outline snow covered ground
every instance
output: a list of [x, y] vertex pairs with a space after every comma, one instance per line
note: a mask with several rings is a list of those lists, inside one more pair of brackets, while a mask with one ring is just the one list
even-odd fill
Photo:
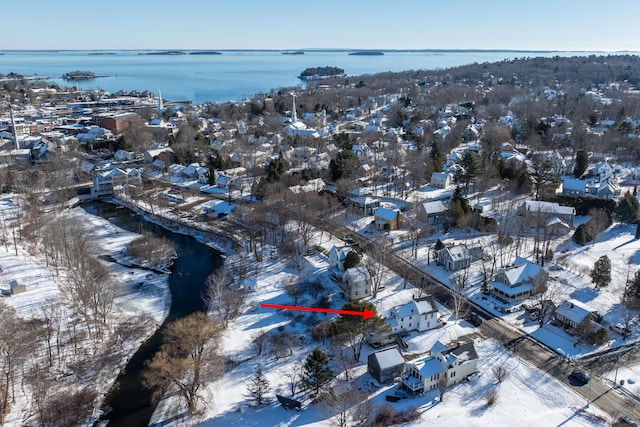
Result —
[[[154, 273], [140, 268], [126, 267], [115, 262], [109, 262], [108, 266], [112, 277], [119, 285], [119, 292], [114, 304], [111, 321], [114, 328], [121, 322], [133, 317], [138, 319], [139, 326], [145, 327], [144, 335], [135, 342], [120, 342], [119, 352], [123, 355], [116, 366], [102, 366], [103, 372], [96, 374], [96, 385], [102, 393], [106, 393], [126, 361], [137, 349], [141, 342], [151, 335], [167, 316], [170, 304], [170, 296], [168, 288], [168, 275]], [[0, 245], [0, 287], [7, 288], [11, 280], [26, 286], [26, 292], [3, 298], [2, 302], [14, 307], [21, 318], [40, 318], [43, 314], [43, 307], [47, 305], [64, 305], [59, 286], [64, 277], [63, 270], [57, 276], [52, 267], [48, 267], [41, 256], [29, 253], [19, 241], [14, 244], [8, 229], [19, 208], [14, 198], [5, 196], [0, 201], [0, 210], [6, 225], [5, 232], [9, 237], [5, 244]], [[114, 227], [109, 221], [89, 214], [80, 208], [75, 208], [64, 214], [77, 217], [95, 234], [98, 247], [102, 254], [111, 256], [116, 260], [121, 257], [127, 244], [139, 235]], [[5, 425], [21, 425], [29, 411], [30, 400], [23, 388], [16, 388], [16, 403], [6, 420]], [[151, 320], [142, 322], [146, 318]]]
[[[274, 397], [275, 393], [291, 397], [287, 374], [302, 363], [315, 346], [320, 346], [329, 352], [329, 343], [315, 342], [309, 337], [308, 328], [325, 318], [320, 315], [304, 315], [299, 318], [275, 311], [257, 307], [262, 302], [278, 304], [292, 304], [291, 298], [284, 293], [281, 284], [292, 277], [319, 279], [332, 293], [332, 306], [339, 307], [343, 303], [327, 273], [328, 261], [324, 255], [317, 253], [305, 258], [307, 262], [303, 271], [292, 270], [276, 258], [264, 260], [258, 269], [256, 292], [250, 294], [246, 303], [246, 312], [233, 322], [224, 335], [221, 347], [227, 357], [235, 362], [222, 378], [208, 384], [203, 393], [206, 408], [204, 414], [197, 417], [186, 415], [176, 396], [169, 396], [161, 401], [151, 421], [152, 425], [189, 426], [197, 423], [204, 426], [329, 426], [327, 411], [305, 392], [297, 392], [295, 398], [303, 402], [303, 411], [287, 411], [278, 404]], [[442, 403], [437, 400], [437, 391], [392, 404], [399, 411], [415, 405], [421, 415], [420, 420], [406, 425], [417, 426], [422, 425], [521, 426], [551, 425], [588, 426], [602, 425], [605, 415], [574, 393], [563, 384], [512, 355], [492, 340], [474, 340], [480, 359], [479, 374], [466, 383], [461, 383], [448, 391]], [[445, 327], [420, 334], [414, 332], [407, 339], [409, 346], [406, 354], [416, 356], [424, 354], [436, 340], [447, 343], [462, 337], [472, 338], [474, 328], [465, 321], [456, 322], [452, 318]], [[380, 313], [385, 314], [392, 307], [409, 301], [417, 291], [411, 284], [406, 285], [396, 276], [387, 272], [384, 289], [374, 302]], [[294, 339], [292, 355], [277, 359], [268, 350], [258, 356], [252, 340], [260, 331], [289, 331]], [[367, 355], [374, 349], [366, 345], [359, 362], [351, 371], [353, 385], [369, 393], [374, 405], [386, 404], [385, 396], [395, 385], [380, 386], [366, 372]], [[271, 384], [270, 403], [260, 408], [248, 406], [246, 383], [254, 373], [259, 362]], [[502, 383], [498, 385], [490, 369], [496, 366], [504, 366], [511, 375]], [[487, 406], [484, 394], [490, 388], [498, 389], [498, 401], [492, 406]], [[327, 238], [320, 246], [328, 248], [339, 240]], [[337, 361], [333, 359], [333, 369], [339, 370]]]

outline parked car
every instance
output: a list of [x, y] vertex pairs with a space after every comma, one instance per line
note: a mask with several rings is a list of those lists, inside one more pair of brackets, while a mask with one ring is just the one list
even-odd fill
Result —
[[467, 318], [468, 321], [476, 327], [481, 325], [482, 323], [482, 319], [479, 315], [479, 314], [475, 312], [471, 312], [469, 316]]
[[574, 370], [571, 374], [571, 376], [584, 384], [589, 383], [590, 379], [589, 375], [584, 371], [580, 370]]
[[624, 416], [620, 418], [620, 422], [628, 425], [634, 427], [638, 427], [638, 423], [637, 423], [627, 416]]
[[629, 337], [627, 336], [631, 335], [631, 330], [627, 327], [620, 323], [614, 324], [611, 328], [613, 331], [618, 333], [624, 337]]

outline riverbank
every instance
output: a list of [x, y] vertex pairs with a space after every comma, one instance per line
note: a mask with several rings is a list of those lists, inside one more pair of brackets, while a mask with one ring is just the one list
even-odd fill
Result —
[[122, 195], [117, 197], [107, 198], [103, 201], [125, 207], [131, 210], [148, 221], [158, 225], [172, 232], [191, 236], [200, 242], [220, 252], [225, 256], [227, 256], [237, 253], [242, 246], [242, 238], [240, 234], [233, 234], [211, 225], [198, 222], [189, 222], [185, 219], [172, 214], [168, 210], [161, 208], [157, 208], [153, 211], [147, 206], [140, 202]]
[[[153, 273], [145, 269], [125, 266], [113, 261], [108, 261], [104, 255], [118, 255], [123, 253], [128, 243], [139, 236], [135, 233], [126, 231], [80, 208], [75, 208], [62, 213], [71, 217], [75, 217], [88, 227], [96, 237], [97, 254], [105, 263], [112, 278], [118, 285], [105, 336], [94, 345], [87, 337], [75, 336], [77, 325], [69, 323], [65, 320], [74, 318], [60, 289], [67, 278], [63, 269], [56, 270], [36, 248], [25, 245], [24, 241], [13, 241], [13, 234], [5, 230], [6, 244], [0, 247], [0, 284], [8, 284], [14, 280], [25, 286], [26, 291], [3, 299], [3, 303], [14, 308], [21, 319], [41, 321], [52, 313], [61, 321], [59, 329], [52, 332], [53, 340], [60, 333], [60, 339], [51, 370], [59, 379], [51, 389], [51, 393], [72, 395], [81, 385], [89, 387], [97, 393], [92, 418], [85, 420], [90, 424], [101, 414], [97, 408], [102, 407], [105, 396], [128, 361], [141, 345], [151, 337], [168, 316], [171, 303], [169, 291], [169, 275]], [[5, 420], [5, 425], [20, 425], [33, 422], [32, 397], [28, 388], [15, 387], [15, 401]], [[14, 201], [18, 196], [10, 195], [1, 199], [0, 204], [6, 222], [21, 213], [21, 206]], [[49, 365], [44, 359], [46, 352], [43, 348], [30, 359], [44, 366]], [[17, 373], [16, 384], [22, 383], [21, 373]]]

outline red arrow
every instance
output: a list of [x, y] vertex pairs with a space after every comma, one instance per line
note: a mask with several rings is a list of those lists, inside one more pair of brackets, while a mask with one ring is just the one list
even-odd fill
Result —
[[262, 303], [261, 307], [265, 308], [269, 308], [291, 310], [308, 311], [312, 312], [329, 313], [342, 314], [346, 315], [361, 316], [365, 319], [367, 319], [376, 315], [373, 312], [365, 308], [362, 312], [358, 311], [340, 310], [309, 307], [290, 306]]

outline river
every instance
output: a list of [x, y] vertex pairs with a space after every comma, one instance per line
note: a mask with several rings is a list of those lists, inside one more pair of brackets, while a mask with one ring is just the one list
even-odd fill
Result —
[[141, 228], [171, 241], [174, 245], [177, 255], [169, 277], [169, 286], [172, 299], [168, 317], [160, 328], [147, 342], [143, 344], [130, 360], [125, 369], [118, 377], [115, 384], [107, 395], [106, 402], [108, 425], [115, 427], [124, 426], [128, 427], [147, 426], [155, 408], [151, 398], [151, 392], [141, 384], [141, 375], [146, 361], [151, 359], [159, 349], [164, 328], [171, 321], [205, 309], [201, 296], [205, 288], [205, 279], [218, 267], [222, 265], [223, 259], [219, 252], [201, 243], [191, 236], [174, 233], [147, 221], [129, 210], [104, 202], [95, 202], [82, 206], [86, 211], [106, 219], [115, 225], [128, 231], [139, 232]]

